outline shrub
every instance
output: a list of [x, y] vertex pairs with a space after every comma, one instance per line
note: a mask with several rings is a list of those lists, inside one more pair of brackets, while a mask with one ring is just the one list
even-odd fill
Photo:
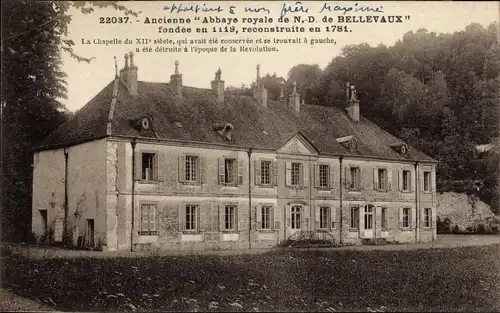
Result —
[[449, 234], [450, 232], [450, 228], [451, 222], [448, 217], [443, 219], [445, 220], [441, 220], [439, 216], [437, 218], [436, 224], [437, 222], [437, 233], [440, 234]]
[[480, 223], [482, 224], [480, 224], [477, 226], [477, 230], [476, 233], [479, 234], [484, 234], [488, 233], [488, 232], [484, 224]]

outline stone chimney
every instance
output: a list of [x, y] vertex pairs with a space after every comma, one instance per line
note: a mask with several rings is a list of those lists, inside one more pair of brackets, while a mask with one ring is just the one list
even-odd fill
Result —
[[256, 70], [257, 68], [256, 88], [255, 86], [254, 93], [254, 98], [259, 101], [259, 102], [262, 106], [267, 107], [267, 90], [262, 84], [260, 78], [260, 65], [257, 65]]
[[357, 98], [355, 86], [348, 83], [346, 83], [346, 90], [345, 88], [346, 96], [346, 110], [348, 115], [351, 119], [355, 121], [359, 121], [360, 120], [360, 116], [359, 101]]
[[182, 97], [182, 74], [179, 73], [179, 68], [178, 70], [179, 63], [177, 59], [175, 62], [175, 72], [170, 77], [170, 84], [173, 90], [173, 91], [177, 96]]
[[289, 103], [290, 105], [297, 113], [300, 112], [300, 96], [296, 88], [296, 83], [294, 80], [293, 85], [293, 90], [289, 97]]
[[224, 102], [224, 82], [221, 78], [221, 72], [220, 67], [216, 73], [215, 72], [215, 77], [213, 81], [211, 83], [211, 89], [214, 94], [217, 98], [218, 101], [222, 103]]
[[[138, 69], [135, 65], [133, 60], [133, 56], [134, 56], [133, 52], [130, 52], [130, 54], [125, 54], [124, 59], [125, 57], [125, 63], [124, 68], [120, 70], [120, 74], [119, 76], [120, 78], [127, 87], [131, 95], [136, 95], [138, 94], [137, 90], [138, 82], [137, 83], [138, 77]], [[129, 64], [129, 57], [130, 59], [130, 67]]]
[[280, 90], [279, 101], [282, 102], [284, 101], [284, 84], [285, 84], [283, 80], [282, 80], [280, 84]]

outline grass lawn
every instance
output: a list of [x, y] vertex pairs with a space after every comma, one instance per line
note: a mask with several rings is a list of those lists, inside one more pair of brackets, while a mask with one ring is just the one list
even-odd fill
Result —
[[265, 254], [224, 256], [174, 256], [103, 259], [31, 259], [17, 255], [2, 256], [2, 283], [16, 294], [50, 303], [58, 310], [79, 311], [258, 311], [452, 311], [500, 311], [500, 245], [487, 246], [446, 249], [430, 249], [403, 251], [273, 251]]

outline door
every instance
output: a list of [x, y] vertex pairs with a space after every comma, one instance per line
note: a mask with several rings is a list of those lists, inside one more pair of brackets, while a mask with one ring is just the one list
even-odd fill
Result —
[[374, 238], [374, 227], [375, 213], [374, 206], [372, 205], [366, 205], [364, 208], [363, 229], [362, 228], [363, 234], [361, 234], [362, 239], [363, 238]]
[[294, 234], [299, 233], [302, 228], [303, 228], [303, 219], [302, 221], [303, 215], [303, 207], [300, 205], [292, 205], [290, 206], [289, 207], [289, 213], [287, 227], [287, 237], [293, 236]]
[[88, 247], [94, 248], [94, 219], [87, 219], [87, 229]]
[[41, 241], [44, 242], [48, 239], [48, 221], [47, 210], [39, 210], [41, 218]]

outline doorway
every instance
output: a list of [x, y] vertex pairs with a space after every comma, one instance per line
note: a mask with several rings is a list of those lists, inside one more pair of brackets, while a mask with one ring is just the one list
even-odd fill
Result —
[[362, 238], [373, 238], [374, 236], [374, 206], [369, 204], [364, 207], [363, 230]]
[[92, 248], [95, 246], [94, 241], [94, 219], [87, 219], [87, 229], [88, 247]]

